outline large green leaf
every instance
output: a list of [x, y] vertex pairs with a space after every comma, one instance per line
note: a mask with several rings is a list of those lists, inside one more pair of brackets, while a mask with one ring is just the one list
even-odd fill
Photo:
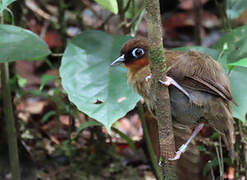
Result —
[[247, 9], [247, 1], [245, 0], [227, 0], [227, 4], [226, 13], [228, 18], [230, 19], [234, 19], [239, 17], [243, 11]]
[[245, 117], [247, 110], [247, 92], [246, 94], [247, 86], [247, 68], [241, 67], [234, 67], [230, 73], [229, 77], [231, 82], [231, 86], [232, 94], [234, 98], [238, 105], [238, 106], [233, 105], [233, 116], [236, 118], [240, 119], [241, 121], [245, 121]]
[[37, 36], [37, 35], [30, 31], [16, 26], [10, 25], [5, 25], [1, 24], [0, 27], [0, 62], [7, 62], [19, 60], [33, 60], [37, 59], [42, 58], [50, 54], [50, 51], [46, 43]]
[[247, 57], [244, 58], [236, 62], [229, 64], [228, 65], [230, 69], [232, 67], [235, 66], [247, 67]]
[[224, 51], [224, 54], [227, 55], [227, 62], [230, 63], [236, 62], [245, 57], [247, 57], [247, 25], [245, 25], [231, 31], [227, 33], [218, 41], [216, 43], [214, 46], [215, 50], [216, 49], [220, 52]]
[[1, 1], [0, 2], [0, 13], [5, 9], [6, 9], [8, 5], [9, 5], [15, 1], [17, 0], [3, 0]]
[[143, 8], [141, 7], [144, 5], [142, 0], [136, 0], [130, 2], [130, 4], [129, 1], [130, 0], [123, 0], [123, 8], [126, 8], [128, 4], [129, 3], [129, 4], [127, 11], [126, 10], [125, 16], [130, 19], [135, 18], [136, 18], [135, 16], [141, 13], [139, 12], [142, 11]]
[[94, 0], [104, 8], [110, 11], [115, 14], [119, 13], [118, 12], [118, 7], [117, 0]]
[[134, 108], [140, 97], [134, 91], [132, 87], [127, 84], [127, 69], [120, 66], [118, 67], [110, 67], [111, 62], [117, 57], [119, 56], [119, 52], [123, 43], [129, 38], [125, 36], [113, 35], [112, 36], [100, 31], [86, 31], [71, 40], [68, 44], [65, 51], [60, 68], [60, 75], [62, 79], [62, 84], [65, 90], [68, 94], [70, 100], [82, 111], [103, 124], [108, 129], [109, 133], [111, 125], [117, 120], [125, 115], [129, 111]]
[[174, 50], [179, 51], [198, 51], [209, 56], [210, 56], [216, 60], [217, 60], [218, 56], [219, 56], [219, 52], [217, 50], [205, 47], [199, 46], [187, 46], [189, 47], [184, 47], [174, 48]]

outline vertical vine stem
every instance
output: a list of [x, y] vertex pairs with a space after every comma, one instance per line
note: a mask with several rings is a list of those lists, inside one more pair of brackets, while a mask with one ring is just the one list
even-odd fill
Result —
[[152, 83], [150, 92], [153, 94], [150, 94], [154, 102], [155, 106], [156, 118], [158, 122], [159, 135], [160, 145], [160, 153], [163, 160], [163, 174], [165, 177], [165, 179], [177, 179], [176, 170], [176, 162], [167, 160], [170, 158], [173, 158], [175, 150], [175, 144], [174, 137], [173, 128], [170, 109], [170, 102], [169, 97], [168, 88], [164, 88], [164, 86], [159, 83], [159, 80], [165, 77], [165, 73], [166, 69], [163, 45], [161, 24], [160, 11], [159, 0], [145, 0], [146, 10], [147, 12], [146, 17], [148, 34], [149, 48], [149, 55], [151, 60], [150, 63], [152, 75]]
[[194, 12], [195, 16], [194, 14], [195, 26], [195, 34], [194, 32], [195, 41], [196, 45], [201, 45], [202, 39], [202, 34], [201, 36], [202, 32], [202, 5], [200, 0], [193, 0], [193, 6]]
[[152, 166], [154, 170], [155, 175], [158, 180], [162, 180], [163, 178], [163, 177], [159, 168], [155, 153], [154, 152], [150, 138], [148, 131], [148, 130], [146, 122], [144, 115], [143, 105], [139, 102], [137, 105], [139, 116], [141, 120], [143, 130], [144, 138], [148, 152], [149, 155], [151, 160]]
[[[6, 62], [0, 64], [1, 74], [1, 81], [3, 98], [3, 102], [4, 116], [7, 132], [8, 141], [9, 157], [10, 164], [12, 177], [13, 180], [21, 180], [20, 172], [19, 157], [18, 152], [16, 132], [14, 115], [13, 114], [12, 102], [10, 89], [9, 82], [9, 72], [8, 63]], [[0, 14], [0, 23], [3, 24], [3, 16], [4, 15]]]

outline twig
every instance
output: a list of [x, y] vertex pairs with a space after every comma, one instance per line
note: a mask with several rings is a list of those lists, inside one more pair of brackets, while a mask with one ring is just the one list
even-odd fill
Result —
[[124, 3], [123, 0], [117, 0], [118, 8], [119, 9], [118, 14], [120, 18], [121, 24], [122, 25], [118, 27], [122, 27], [123, 32], [124, 34], [128, 34], [130, 30], [127, 26], [128, 23], [125, 16], [125, 12], [127, 11], [131, 0], [129, 0], [126, 6], [127, 7], [124, 7]]
[[107, 24], [109, 20], [113, 17], [114, 14], [110, 14], [101, 24], [102, 25], [98, 25], [100, 26], [96, 29], [103, 29], [105, 25], [106, 24]]
[[42, 39], [44, 39], [47, 32], [48, 26], [49, 28], [50, 22], [46, 20], [45, 20], [44, 24], [41, 30], [40, 37]]
[[175, 150], [175, 144], [174, 137], [173, 128], [170, 109], [170, 103], [168, 89], [161, 85], [159, 82], [160, 78], [165, 76], [165, 72], [166, 68], [165, 63], [163, 45], [161, 23], [160, 15], [159, 0], [145, 0], [147, 15], [146, 15], [148, 35], [149, 47], [149, 53], [151, 61], [150, 62], [152, 74], [152, 82], [150, 91], [155, 105], [155, 109], [156, 117], [158, 122], [159, 132], [160, 146], [161, 156], [164, 160], [163, 175], [165, 175], [165, 179], [177, 179], [176, 170], [176, 162], [167, 160], [170, 158], [173, 158]]
[[44, 11], [32, 0], [27, 0], [25, 3], [26, 6], [34, 12], [41, 17], [54, 23], [57, 23], [57, 19], [53, 16], [52, 16]]
[[130, 3], [131, 1], [135, 2], [133, 0], [128, 0], [127, 5], [123, 8], [122, 13], [128, 12], [127, 11], [130, 5]]
[[[213, 167], [211, 165], [210, 168], [211, 176], [212, 180], [215, 180], [215, 176], [213, 171]], [[211, 163], [211, 161], [208, 162]]]
[[88, 0], [81, 0], [82, 3], [89, 9], [90, 9], [93, 14], [100, 20], [102, 20], [102, 17], [97, 13], [95, 9], [93, 9], [90, 1]]
[[224, 162], [222, 149], [221, 140], [221, 136], [219, 136], [219, 147], [216, 145], [215, 145], [217, 157], [218, 163], [219, 164], [220, 178], [223, 179], [224, 169]]
[[139, 102], [137, 106], [139, 115], [142, 125], [144, 137], [145, 141], [148, 151], [151, 161], [153, 169], [154, 167], [154, 172], [158, 180], [162, 180], [163, 178], [163, 177], [158, 166], [158, 164], [155, 153], [154, 152], [150, 138], [148, 131], [147, 125], [146, 122], [144, 115], [143, 105]]

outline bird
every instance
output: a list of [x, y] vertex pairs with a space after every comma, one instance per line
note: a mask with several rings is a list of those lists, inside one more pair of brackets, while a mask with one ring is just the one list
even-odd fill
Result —
[[[209, 126], [216, 130], [222, 137], [232, 159], [234, 159], [234, 145], [235, 141], [234, 128], [234, 120], [232, 116], [231, 103], [236, 104], [231, 94], [230, 87], [230, 82], [222, 66], [215, 60], [211, 57], [196, 51], [188, 51], [186, 52], [170, 50], [165, 50], [164, 54], [166, 61], [166, 76], [161, 78], [159, 82], [168, 87], [169, 92], [172, 120], [174, 126], [195, 128], [193, 133], [186, 143], [182, 145], [176, 153], [174, 158], [168, 160], [176, 160], [180, 158], [181, 154], [185, 152], [188, 145], [192, 140], [200, 131], [205, 125]], [[120, 56], [111, 63], [111, 66], [115, 66], [123, 63], [128, 69], [128, 83], [133, 84], [134, 89], [142, 96], [148, 108], [155, 117], [155, 108], [152, 92], [150, 92], [151, 83], [150, 78], [152, 78], [151, 71], [149, 64], [149, 47], [147, 39], [143, 38], [136, 38], [127, 41], [123, 46], [120, 52]]]

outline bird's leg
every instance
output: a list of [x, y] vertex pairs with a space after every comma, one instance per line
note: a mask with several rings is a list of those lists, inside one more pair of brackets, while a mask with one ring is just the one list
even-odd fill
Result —
[[[166, 76], [166, 80], [165, 81], [159, 80], [159, 82], [160, 82], [164, 85], [168, 87], [168, 86], [173, 85], [176, 87], [182, 92], [189, 98], [190, 102], [193, 102], [194, 103], [192, 99], [190, 94], [179, 84], [172, 78], [168, 76]], [[152, 74], [151, 74], [147, 76], [146, 76], [145, 80], [148, 81], [152, 78]]]
[[165, 81], [159, 80], [159, 82], [160, 82], [164, 85], [168, 87], [168, 86], [173, 85], [179, 89], [181, 91], [188, 97], [190, 101], [192, 101], [191, 98], [190, 94], [180, 85], [172, 78], [168, 76], [166, 76], [166, 80]]
[[175, 160], [180, 159], [181, 154], [185, 152], [189, 143], [193, 140], [193, 139], [200, 131], [203, 127], [204, 125], [204, 123], [200, 123], [195, 129], [190, 137], [185, 144], [182, 145], [176, 153], [176, 156], [173, 158], [168, 159], [171, 160]]

